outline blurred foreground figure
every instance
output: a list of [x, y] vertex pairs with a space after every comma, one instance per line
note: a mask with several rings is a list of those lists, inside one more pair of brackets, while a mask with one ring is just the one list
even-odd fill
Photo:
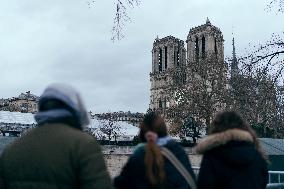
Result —
[[0, 163], [0, 189], [7, 189], [70, 189], [74, 188], [89, 189], [107, 189], [111, 188], [111, 182], [108, 174], [100, 147], [94, 138], [82, 132], [83, 127], [90, 123], [86, 110], [78, 93], [71, 87], [64, 85], [50, 85], [44, 92], [40, 98], [39, 103], [39, 112], [34, 116], [39, 126], [18, 139], [3, 152]]
[[268, 181], [268, 172], [266, 158], [261, 149], [257, 136], [246, 122], [236, 113], [232, 111], [224, 112], [216, 116], [215, 120], [213, 122], [209, 136], [199, 143], [196, 149], [198, 153], [203, 154], [203, 159], [202, 161], [198, 179], [198, 188], [203, 189], [265, 189]]
[[140, 140], [145, 144], [140, 144], [130, 158], [119, 176], [115, 178], [114, 183], [115, 187], [119, 189], [152, 189], [156, 188], [167, 189], [190, 189], [189, 185], [171, 161], [164, 154], [166, 150], [171, 154], [180, 162], [184, 169], [189, 175], [194, 185], [195, 185], [194, 176], [188, 157], [183, 148], [171, 139], [167, 134], [167, 129], [164, 120], [158, 115], [154, 113], [147, 113], [145, 116], [140, 129]]

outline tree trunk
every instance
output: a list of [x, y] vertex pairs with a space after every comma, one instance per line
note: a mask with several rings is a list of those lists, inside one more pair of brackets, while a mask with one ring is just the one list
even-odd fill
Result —
[[109, 146], [111, 142], [111, 134], [108, 134]]
[[206, 120], [206, 135], [208, 135], [210, 124], [210, 117], [207, 117]]
[[192, 136], [193, 142], [195, 145], [197, 141], [197, 140], [195, 136], [193, 138]]

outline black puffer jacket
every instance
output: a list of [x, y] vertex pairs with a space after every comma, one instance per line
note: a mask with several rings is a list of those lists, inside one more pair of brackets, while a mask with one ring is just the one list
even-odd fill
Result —
[[267, 163], [257, 150], [252, 142], [253, 141], [252, 137], [248, 132], [234, 129], [220, 133], [211, 135], [203, 141], [197, 146], [197, 151], [204, 154], [198, 179], [198, 189], [265, 189], [268, 181], [268, 174]]
[[[115, 187], [119, 189], [150, 189], [151, 187], [149, 182], [146, 177], [144, 159], [145, 151], [144, 144], [136, 149], [133, 155], [129, 159], [127, 163], [119, 176], [115, 178], [114, 183]], [[165, 158], [166, 185], [165, 189], [189, 189], [188, 185], [184, 179], [172, 164]], [[189, 160], [187, 155], [181, 146], [174, 141], [170, 141], [167, 145], [164, 146], [172, 152], [186, 168], [195, 180], [195, 177]]]

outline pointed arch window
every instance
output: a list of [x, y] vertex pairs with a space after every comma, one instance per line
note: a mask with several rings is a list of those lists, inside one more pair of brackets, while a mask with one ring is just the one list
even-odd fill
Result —
[[159, 101], [159, 108], [162, 108], [163, 107], [163, 103], [161, 99]]
[[167, 46], [165, 46], [165, 69], [167, 69], [167, 54], [168, 56], [167, 50]]
[[158, 67], [160, 73], [162, 70], [162, 50], [163, 49], [159, 48], [159, 56]]
[[196, 37], [195, 42], [195, 49], [196, 59], [198, 59], [199, 55], [199, 46], [198, 37]]
[[187, 74], [183, 73], [182, 78], [182, 84], [186, 84], [186, 75]]
[[180, 65], [180, 50], [178, 48], [177, 55], [177, 67], [181, 66]]
[[205, 56], [205, 43], [206, 45], [205, 41], [205, 37], [203, 35], [202, 40], [202, 58], [206, 57]]
[[217, 43], [217, 39], [215, 37], [214, 42], [214, 51], [216, 55], [218, 54]]

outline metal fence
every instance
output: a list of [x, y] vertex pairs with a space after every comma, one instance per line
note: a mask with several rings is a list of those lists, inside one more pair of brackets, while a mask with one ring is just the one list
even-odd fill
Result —
[[269, 171], [269, 183], [268, 181], [267, 189], [274, 189], [272, 188], [279, 189], [284, 189], [284, 171]]
[[[267, 189], [284, 189], [284, 171], [269, 171], [269, 179], [267, 187]], [[200, 167], [194, 166], [192, 167], [195, 174], [198, 175]]]

